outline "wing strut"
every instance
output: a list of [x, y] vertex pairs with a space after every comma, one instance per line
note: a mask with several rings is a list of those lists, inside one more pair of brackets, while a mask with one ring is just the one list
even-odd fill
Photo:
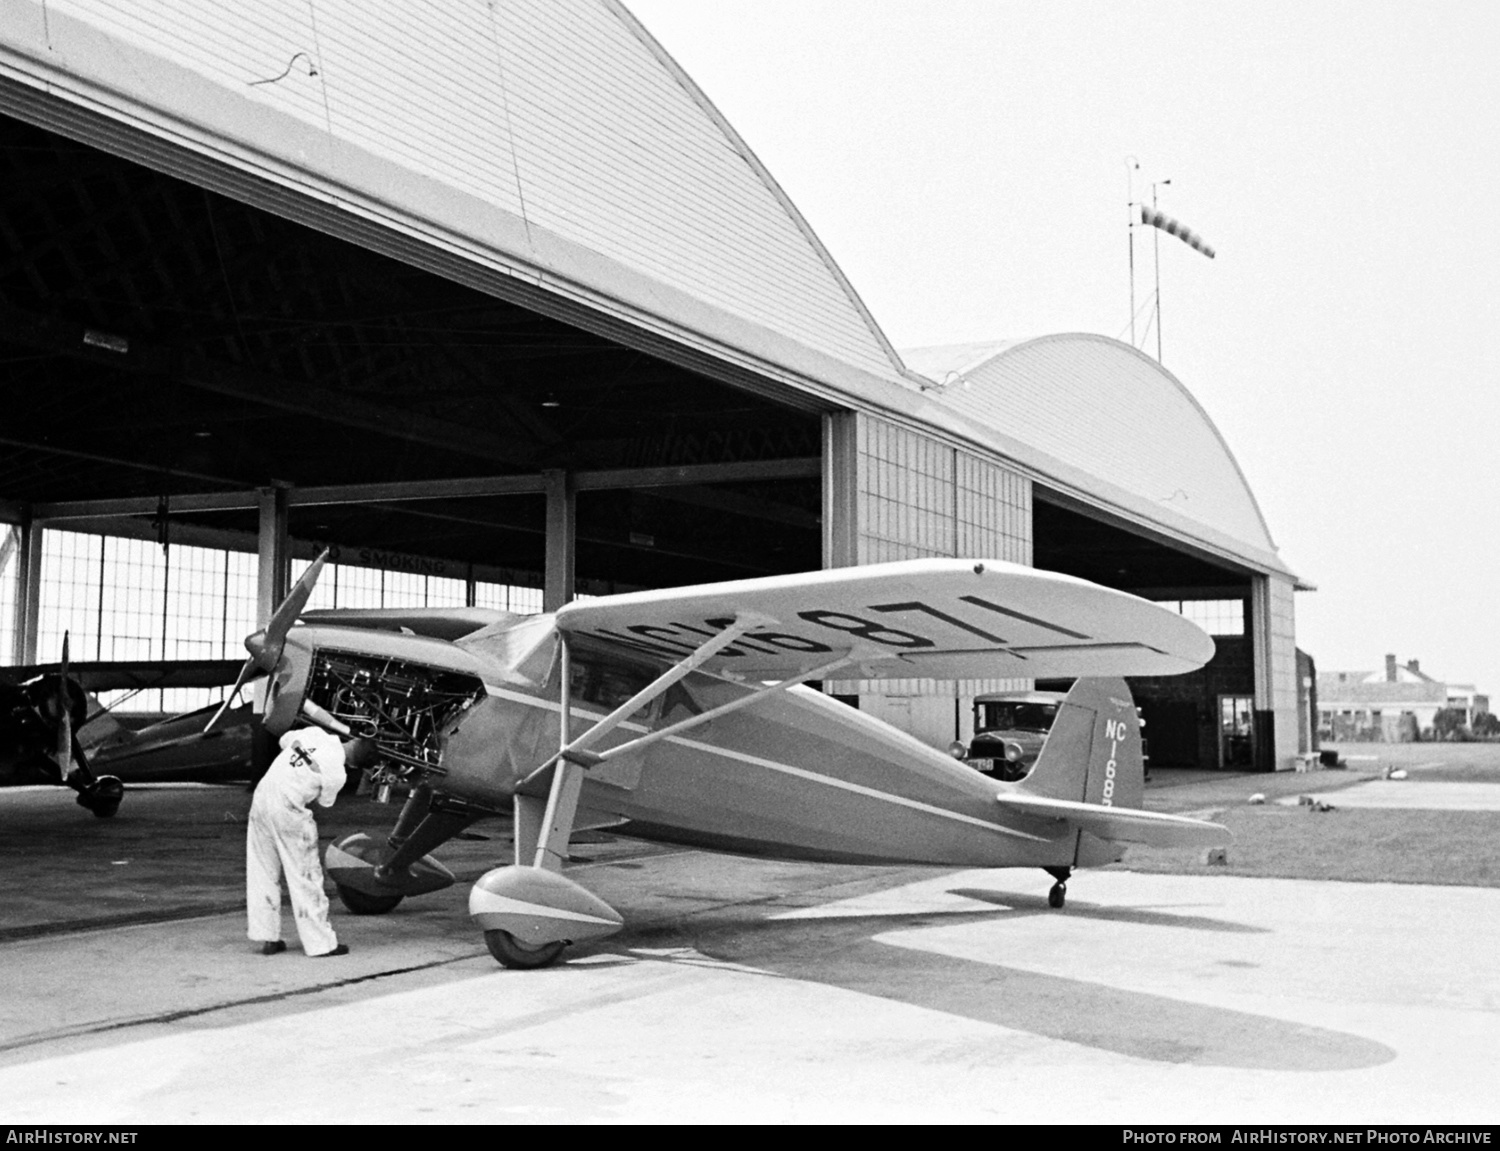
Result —
[[[592, 754], [582, 754], [588, 746], [610, 732], [627, 718], [651, 702], [687, 675], [753, 628], [775, 623], [766, 617], [748, 613], [740, 613], [731, 624], [571, 741], [567, 737], [570, 702], [569, 683], [562, 684], [561, 699], [564, 735], [559, 753], [531, 775], [528, 780], [554, 764], [559, 758], [585, 766], [593, 766], [596, 760]], [[562, 648], [562, 667], [566, 681], [570, 667], [567, 637], [560, 632]]]
[[[515, 863], [559, 872], [567, 856], [567, 848], [585, 770], [639, 748], [748, 705], [776, 692], [854, 662], [850, 654], [756, 689], [739, 698], [597, 754], [587, 748], [748, 631], [775, 622], [756, 614], [740, 613], [734, 622], [576, 737], [571, 738], [571, 652], [566, 634], [560, 634], [560, 750], [527, 776], [515, 792]], [[535, 799], [521, 794], [520, 789], [549, 769], [555, 769], [544, 810]]]
[[830, 672], [855, 661], [854, 655], [845, 655], [829, 662], [775, 682], [761, 685], [746, 695], [714, 708], [611, 748], [601, 753], [582, 753], [589, 768], [635, 750], [754, 703], [770, 695], [811, 679], [822, 678]]
[[[771, 621], [743, 612], [728, 626], [624, 703], [574, 738], [571, 731], [572, 660], [567, 634], [559, 633], [560, 750], [519, 784], [514, 796], [514, 865], [494, 869], [478, 879], [470, 894], [469, 911], [483, 931], [490, 951], [507, 967], [539, 967], [554, 962], [568, 943], [605, 936], [621, 928], [623, 917], [600, 899], [562, 874], [586, 770], [615, 756], [762, 699], [771, 693], [853, 662], [851, 654], [751, 691], [729, 703], [597, 754], [587, 748], [749, 630]], [[554, 770], [546, 798], [523, 794], [521, 788], [549, 768]]]

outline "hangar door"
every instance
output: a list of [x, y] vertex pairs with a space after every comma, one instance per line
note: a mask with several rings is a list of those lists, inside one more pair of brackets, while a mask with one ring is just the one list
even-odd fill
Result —
[[[867, 413], [849, 412], [824, 416], [824, 567], [831, 567], [935, 557], [984, 557], [1025, 564], [1031, 563], [1031, 482], [1027, 478], [984, 457]], [[839, 681], [826, 685], [829, 692], [858, 699], [858, 706], [939, 748], [972, 735], [972, 698], [979, 693], [1026, 689], [1030, 681], [999, 678], [957, 681], [919, 680]]]

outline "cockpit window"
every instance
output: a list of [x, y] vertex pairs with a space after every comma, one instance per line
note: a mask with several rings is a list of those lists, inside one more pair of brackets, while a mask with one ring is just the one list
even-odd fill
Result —
[[594, 705], [610, 712], [646, 687], [655, 677], [651, 672], [627, 665], [604, 661], [595, 656], [573, 659], [571, 670], [571, 696], [577, 701]]

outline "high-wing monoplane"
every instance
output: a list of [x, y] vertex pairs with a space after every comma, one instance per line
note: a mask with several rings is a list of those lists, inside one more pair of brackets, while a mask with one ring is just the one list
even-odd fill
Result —
[[[471, 609], [312, 612], [294, 624], [322, 564], [313, 565], [267, 629], [246, 640], [251, 656], [242, 675], [269, 673], [265, 726], [275, 736], [308, 718], [375, 740], [380, 756], [373, 782], [408, 792], [393, 828], [384, 834], [355, 833], [328, 847], [325, 865], [346, 907], [360, 914], [388, 913], [404, 899], [449, 886], [455, 877], [429, 853], [482, 817], [508, 813], [514, 820], [514, 859], [477, 880], [468, 907], [497, 960], [514, 968], [554, 962], [567, 944], [618, 931], [623, 917], [561, 871], [570, 834], [587, 826], [677, 844], [792, 860], [1042, 867], [1056, 879], [1049, 901], [1060, 908], [1071, 869], [1116, 861], [1127, 844], [1214, 844], [1229, 836], [1220, 825], [1143, 811], [1139, 722], [1122, 674], [1174, 674], [1201, 666], [1213, 653], [1213, 641], [1192, 623], [1157, 605], [1073, 578], [997, 561], [923, 560], [597, 598], [534, 617]], [[996, 781], [804, 683], [809, 680], [946, 679], [1013, 677], [1081, 678], [1060, 710], [1044, 754], [1024, 781]]]

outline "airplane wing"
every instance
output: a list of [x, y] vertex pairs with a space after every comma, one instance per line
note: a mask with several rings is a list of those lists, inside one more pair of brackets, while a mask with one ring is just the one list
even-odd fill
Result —
[[678, 660], [741, 616], [755, 617], [757, 626], [707, 662], [704, 671], [734, 677], [768, 679], [798, 674], [847, 654], [855, 664], [839, 678], [1031, 678], [1176, 674], [1202, 666], [1214, 655], [1214, 641], [1191, 621], [1148, 601], [1072, 577], [996, 560], [928, 559], [604, 597], [565, 605], [556, 615], [556, 627], [571, 637], [585, 637]]
[[[90, 693], [124, 689], [225, 686], [234, 683], [241, 660], [166, 660], [162, 661], [114, 661], [70, 662], [67, 668], [68, 678]], [[43, 664], [0, 668], [0, 673], [19, 684], [41, 676], [56, 676], [62, 668], [60, 663]]]
[[1066, 823], [1104, 839], [1160, 847], [1183, 846], [1217, 846], [1228, 842], [1232, 836], [1229, 830], [1220, 824], [1161, 813], [1063, 800], [1026, 794], [1018, 791], [999, 794], [996, 798], [1002, 809], [1033, 818]]

